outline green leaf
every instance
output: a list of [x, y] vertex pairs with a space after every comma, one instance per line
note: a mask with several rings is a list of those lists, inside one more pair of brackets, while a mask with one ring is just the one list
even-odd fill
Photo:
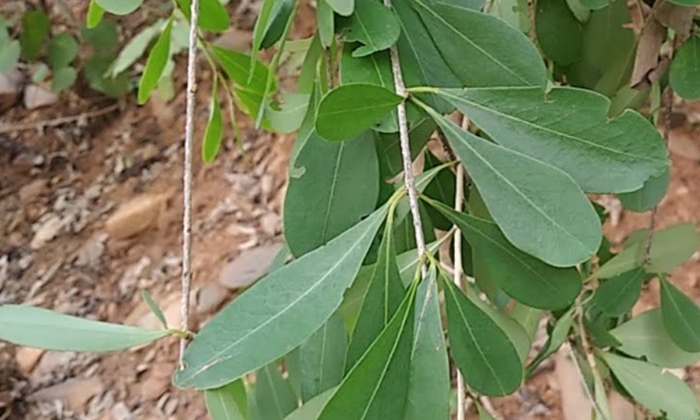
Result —
[[347, 334], [342, 318], [337, 314], [333, 314], [327, 322], [300, 346], [300, 361], [301, 397], [304, 402], [308, 401], [336, 386], [340, 383], [343, 377], [347, 347]]
[[9, 73], [15, 66], [19, 60], [21, 53], [21, 46], [19, 40], [13, 40], [3, 45], [0, 45], [0, 73]]
[[266, 26], [261, 44], [261, 49], [266, 49], [271, 47], [281, 39], [285, 28], [293, 10], [294, 0], [278, 0], [275, 3], [270, 13], [270, 17]]
[[293, 391], [288, 381], [283, 378], [279, 369], [278, 363], [275, 361], [264, 366], [256, 372], [255, 401], [258, 401], [257, 408], [261, 420], [282, 420], [297, 408], [297, 401]]
[[485, 312], [450, 281], [445, 279], [445, 297], [447, 316], [447, 322], [451, 345], [451, 353], [457, 366], [463, 374], [466, 382], [471, 388], [480, 393], [493, 396], [503, 396], [514, 392], [521, 384], [523, 377], [523, 365], [517, 349], [504, 330]]
[[583, 28], [568, 6], [566, 0], [537, 0], [536, 4], [535, 25], [538, 43], [547, 57], [559, 65], [566, 66], [580, 59], [582, 52]]
[[327, 142], [316, 135], [310, 136], [294, 161], [292, 172], [285, 197], [284, 214], [285, 237], [294, 256], [300, 256], [324, 244], [342, 232], [355, 224], [374, 209], [377, 202], [378, 192], [378, 161], [371, 133], [366, 132], [359, 137], [349, 141], [338, 143]]
[[50, 34], [50, 22], [45, 13], [35, 10], [30, 10], [25, 13], [22, 18], [22, 30], [20, 34], [19, 39], [21, 46], [23, 58], [28, 61], [33, 61], [37, 59], [41, 52], [42, 47], [46, 39]]
[[[377, 142], [380, 150], [380, 159], [387, 169], [387, 175], [392, 178], [404, 170], [400, 145], [399, 133], [392, 133], [390, 134], [380, 134]], [[431, 134], [435, 131], [436, 125], [432, 119], [426, 118], [411, 127], [409, 131], [409, 142], [412, 156], [412, 160], [418, 156], [430, 138]]]
[[145, 289], [141, 291], [141, 296], [144, 301], [150, 310], [158, 320], [164, 329], [168, 329], [167, 321], [162, 311], [158, 305], [153, 299], [149, 292]]
[[[248, 114], [253, 118], [257, 118], [267, 84], [267, 80], [269, 73], [269, 69], [263, 63], [259, 62], [252, 69], [250, 66], [251, 57], [249, 55], [215, 46], [212, 49], [215, 57], [231, 80], [235, 82], [234, 90], [239, 106]], [[275, 92], [278, 84], [274, 80], [269, 92]]]
[[654, 208], [663, 198], [666, 194], [670, 181], [670, 168], [658, 176], [652, 176], [646, 180], [642, 188], [632, 192], [619, 194], [618, 197], [623, 205], [628, 209], [637, 212], [645, 212]]
[[[446, 63], [417, 13], [411, 6], [411, 0], [399, 0], [393, 2], [394, 9], [399, 20], [402, 30], [400, 37], [396, 44], [401, 63], [401, 67], [406, 87], [425, 86], [448, 87], [461, 87], [460, 82]], [[416, 96], [443, 114], [451, 112], [452, 108], [434, 94], [419, 94]]]
[[123, 73], [114, 78], [104, 77], [114, 57], [107, 55], [103, 56], [97, 55], [92, 57], [86, 62], [84, 70], [85, 75], [91, 88], [104, 93], [109, 96], [114, 97], [119, 97], [125, 94], [129, 88], [129, 79], [127, 74]]
[[105, 11], [97, 2], [96, 0], [90, 0], [90, 2], [86, 18], [86, 26], [88, 29], [92, 29], [96, 27], [101, 21], [104, 15]]
[[326, 0], [331, 8], [338, 14], [342, 16], [350, 16], [354, 12], [355, 4], [355, 0]]
[[[445, 134], [457, 155], [468, 170], [491, 214], [505, 236], [515, 247], [556, 267], [572, 266], [588, 259], [597, 252], [602, 238], [600, 222], [592, 206], [575, 182], [565, 173], [550, 165], [494, 144], [473, 135], [433, 111], [429, 110]], [[521, 220], [529, 220], [524, 225]]]
[[[349, 335], [353, 334], [357, 318], [358, 318], [360, 309], [371, 278], [374, 271], [375, 265], [374, 264], [362, 267], [352, 285], [346, 292], [341, 306], [339, 312], [346, 324]], [[414, 278], [418, 265], [419, 259], [418, 254], [415, 248], [397, 255], [397, 263], [404, 286], [408, 285]], [[426, 245], [427, 252], [435, 253], [439, 247], [441, 243], [436, 241]]]
[[[203, 30], [214, 32], [222, 32], [228, 30], [230, 26], [229, 14], [225, 7], [220, 0], [199, 0], [199, 10], [198, 27]], [[191, 13], [191, 0], [177, 0], [178, 5], [189, 23]]]
[[700, 409], [696, 398], [692, 391], [686, 384], [671, 373], [664, 373], [659, 367], [640, 361], [623, 357], [609, 353], [602, 353], [602, 358], [625, 389], [634, 399], [646, 408], [654, 415], [658, 416], [663, 414], [670, 420], [695, 420], [700, 418]]
[[392, 92], [379, 86], [367, 84], [348, 84], [335, 89], [325, 95], [320, 105], [317, 116], [316, 127], [319, 134], [327, 140], [336, 141], [349, 139], [357, 136], [375, 124], [379, 122], [391, 111], [405, 99]]
[[283, 97], [283, 101], [280, 109], [274, 109], [270, 107], [266, 109], [265, 114], [269, 120], [271, 126], [277, 133], [291, 133], [299, 129], [307, 112], [310, 101], [310, 95], [297, 93], [285, 93]]
[[59, 351], [101, 352], [121, 350], [136, 346], [142, 345], [167, 335], [169, 331], [153, 331], [130, 326], [94, 321], [63, 314], [37, 307], [18, 305], [0, 305], [0, 339], [22, 346]]
[[251, 75], [248, 84], [250, 84], [258, 66], [258, 57], [266, 30], [272, 16], [272, 11], [277, 0], [263, 0], [253, 31], [253, 38], [249, 65], [248, 67]]
[[165, 28], [154, 45], [149, 54], [143, 74], [142, 74], [138, 91], [138, 100], [139, 104], [145, 104], [149, 98], [153, 90], [157, 85], [162, 75], [168, 60], [170, 53], [170, 45], [173, 20], [172, 17], [168, 22]]
[[488, 12], [489, 14], [498, 18], [504, 21], [514, 28], [526, 34], [529, 34], [532, 26], [529, 7], [527, 0], [495, 0], [491, 2], [491, 7]]
[[640, 314], [609, 332], [622, 344], [616, 349], [633, 357], [643, 358], [650, 363], [667, 368], [679, 368], [692, 365], [700, 361], [700, 352], [690, 353], [683, 350], [674, 343], [664, 327], [661, 310], [653, 309]]
[[611, 4], [615, 0], [580, 0], [582, 5], [590, 9], [595, 10], [601, 9]]
[[450, 375], [446, 344], [441, 322], [441, 317], [435, 267], [431, 266], [428, 277], [419, 285], [416, 296], [415, 309], [414, 336], [411, 358], [410, 373], [405, 410], [403, 420], [449, 419]]
[[263, 278], [220, 312], [199, 332], [186, 351], [184, 360], [187, 367], [175, 374], [174, 383], [181, 387], [211, 388], [223, 385], [278, 358], [301, 343], [321, 326], [340, 305], [343, 293], [355, 277], [379, 227], [388, 211], [385, 205], [367, 218], [331, 241], [327, 245], [305, 255]]
[[138, 61], [145, 52], [152, 39], [156, 37], [162, 28], [163, 21], [159, 21], [145, 28], [135, 36], [126, 44], [110, 67], [108, 75], [115, 76], [122, 73]]
[[346, 41], [353, 42], [359, 42], [365, 45], [356, 48], [352, 53], [352, 57], [361, 57], [369, 55], [379, 51], [385, 50], [394, 45], [400, 36], [401, 30], [399, 23], [393, 12], [378, 1], [372, 0], [355, 0], [355, 8], [353, 14], [348, 19], [345, 37]]
[[544, 313], [544, 311], [527, 306], [516, 301], [509, 315], [522, 326], [530, 340], [533, 341], [538, 330], [540, 321]]
[[120, 15], [127, 15], [131, 13], [137, 9], [145, 0], [95, 0], [96, 3], [106, 11], [113, 14]]
[[456, 106], [500, 144], [511, 149], [548, 163], [571, 175], [585, 192], [625, 192], [638, 190], [650, 176], [658, 175], [669, 168], [666, 149], [662, 139], [655, 128], [641, 115], [632, 111], [627, 111], [617, 118], [609, 120], [607, 116], [610, 102], [607, 98], [593, 92], [570, 88], [555, 88], [545, 93], [540, 88], [492, 89], [440, 90], [440, 94]]
[[[204, 391], [204, 397], [208, 413], [212, 420], [247, 420], [244, 414], [247, 410], [247, 400], [244, 386], [242, 381], [238, 380], [223, 387]], [[239, 405], [238, 399], [242, 399], [243, 406]]]
[[92, 58], [98, 57], [103, 57], [114, 51], [119, 42], [119, 35], [117, 26], [115, 22], [103, 20], [93, 28], [83, 28], [81, 31], [82, 38], [92, 47], [93, 51], [97, 53]]
[[559, 349], [567, 339], [574, 321], [574, 312], [577, 307], [572, 307], [558, 319], [557, 319], [551, 332], [548, 337], [547, 341], [536, 357], [528, 366], [528, 375], [543, 361], [558, 351]]
[[317, 3], [317, 23], [319, 38], [324, 48], [328, 48], [333, 42], [335, 29], [333, 9], [330, 6], [327, 0], [319, 0]]
[[316, 420], [320, 414], [321, 411], [328, 401], [334, 394], [337, 388], [332, 388], [317, 396], [300, 407], [284, 419], [287, 420]]
[[[646, 268], [647, 272], [656, 273], [667, 273], [686, 261], [693, 255], [700, 245], [700, 236], [695, 231], [696, 225], [692, 223], [681, 223], [653, 233], [650, 254], [650, 263]], [[618, 275], [642, 266], [644, 254], [646, 247], [646, 234], [642, 234], [637, 241], [628, 241], [624, 250], [611, 259], [590, 277], [605, 279]]]
[[77, 72], [75, 68], [71, 67], [64, 67], [54, 72], [52, 80], [51, 88], [53, 92], [58, 93], [68, 89], [74, 85], [77, 79]]
[[49, 71], [49, 69], [47, 65], [43, 63], [41, 63], [36, 66], [32, 75], [32, 82], [37, 83], [42, 83], [46, 78]]
[[568, 307], [578, 295], [582, 286], [580, 276], [575, 268], [560, 269], [548, 265], [513, 247], [495, 224], [463, 213], [459, 213], [442, 203], [427, 199], [429, 203], [458, 227], [466, 241], [477, 251], [490, 272], [493, 279], [508, 295], [520, 302], [536, 308], [553, 310]]
[[414, 321], [416, 287], [414, 283], [390, 322], [370, 348], [346, 376], [319, 416], [317, 420], [370, 420], [399, 419], [404, 408], [409, 381]]
[[[451, 207], [455, 202], [455, 195], [457, 179], [455, 173], [449, 170], [439, 172], [425, 189], [425, 195]], [[449, 231], [453, 224], [441, 213], [428, 206], [427, 211], [434, 226], [438, 229], [445, 231]], [[424, 155], [425, 165], [424, 169], [434, 168], [439, 166], [443, 163], [427, 149]], [[470, 258], [468, 262], [463, 259], [463, 263], [472, 263]], [[466, 245], [467, 252], [471, 252], [469, 249], [469, 244]]]
[[223, 133], [223, 119], [220, 106], [216, 84], [215, 82], [211, 94], [210, 116], [205, 131], [203, 140], [202, 153], [203, 161], [206, 163], [211, 163], [216, 158], [221, 144]]
[[346, 362], [346, 371], [350, 370], [364, 354], [388, 324], [402, 302], [405, 292], [396, 260], [393, 232], [392, 215], [386, 224], [373, 273], [363, 300], [357, 321], [348, 350]]
[[689, 352], [700, 352], [700, 308], [687, 296], [674, 287], [664, 276], [660, 276], [661, 288], [661, 311], [664, 325], [669, 335], [675, 343], [683, 350]]
[[700, 1], [698, 0], [668, 0], [672, 3], [685, 7], [694, 7], [698, 5], [700, 5]]
[[646, 275], [645, 271], [641, 267], [633, 270], [603, 281], [596, 291], [592, 303], [608, 316], [613, 317], [619, 317], [630, 311], [639, 298]]
[[[674, 56], [669, 75], [671, 85], [677, 94], [687, 100], [695, 100], [700, 99], [700, 69], [700, 35], [695, 34], [688, 39], [678, 50]], [[700, 4], [700, 1], [695, 0], [695, 3]]]
[[497, 18], [463, 7], [420, 0], [412, 0], [414, 8], [418, 11], [433, 39], [441, 40], [436, 45], [450, 68], [463, 84], [470, 87], [501, 86], [544, 86], [547, 79], [545, 67], [540, 55], [535, 47], [524, 34]]
[[67, 67], [75, 58], [78, 52], [78, 43], [74, 37], [66, 32], [52, 37], [48, 46], [48, 63], [54, 71]]
[[[610, 1], [604, 0], [592, 9], [602, 8], [593, 12], [584, 27], [582, 58], [571, 66], [567, 74], [567, 80], [571, 85], [595, 90], [609, 97], [613, 96], [621, 86], [628, 84], [634, 63], [637, 43], [631, 25], [630, 11], [625, 1]], [[584, 6], [589, 6], [587, 1], [583, 0]]]

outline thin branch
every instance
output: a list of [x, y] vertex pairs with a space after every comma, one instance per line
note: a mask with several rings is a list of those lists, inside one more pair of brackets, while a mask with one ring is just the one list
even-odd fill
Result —
[[[454, 275], [453, 280], [457, 287], [461, 289], [464, 287], [463, 280], [462, 242], [461, 230], [457, 229], [454, 235], [454, 254], [453, 259]], [[466, 420], [466, 385], [461, 371], [457, 368], [457, 395], [458, 399], [457, 414], [457, 420]], [[456, 171], [455, 210], [462, 213], [464, 204], [464, 169], [462, 165], [458, 163]]]
[[[190, 288], [192, 276], [191, 267], [191, 235], [192, 231], [191, 224], [192, 202], [192, 153], [194, 138], [194, 116], [196, 96], [196, 63], [199, 8], [199, 0], [192, 0], [191, 11], [188, 53], [187, 79], [186, 115], [183, 183], [183, 216], [182, 229], [183, 233], [182, 252], [181, 299], [181, 327], [183, 331], [188, 331], [189, 318]], [[180, 341], [180, 350], [179, 354], [180, 368], [184, 370], [184, 354], [187, 340], [184, 336]]]
[[54, 119], [14, 125], [0, 125], [0, 134], [37, 129], [41, 129], [47, 127], [54, 127], [74, 122], [88, 119], [107, 114], [116, 110], [119, 108], [119, 104], [117, 103], [101, 109], [86, 112], [75, 115], [60, 117]]
[[[409, 204], [413, 220], [416, 241], [419, 257], [423, 258], [426, 251], [425, 242], [416, 189], [413, 171], [409, 139], [409, 134], [405, 101], [398, 104], [398, 112], [399, 134], [401, 150], [403, 160], [404, 178], [409, 200]], [[407, 94], [402, 74], [399, 56], [396, 46], [390, 47], [390, 56], [396, 94], [405, 98]], [[389, 8], [392, 8], [391, 0], [384, 0], [384, 5]], [[427, 271], [424, 264], [422, 270], [423, 277], [426, 277]]]

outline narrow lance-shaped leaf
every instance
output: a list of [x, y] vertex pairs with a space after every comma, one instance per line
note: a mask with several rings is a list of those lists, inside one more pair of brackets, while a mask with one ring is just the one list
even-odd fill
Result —
[[636, 358], [643, 358], [650, 363], [667, 368], [680, 368], [692, 365], [700, 361], [700, 352], [691, 353], [683, 350], [676, 345], [669, 335], [663, 323], [661, 309], [654, 309], [641, 313], [609, 332], [622, 344], [615, 349]]
[[503, 86], [545, 86], [547, 78], [543, 60], [535, 47], [524, 34], [499, 19], [465, 7], [426, 0], [412, 0], [412, 4], [421, 17], [447, 64], [463, 84], [470, 87]]
[[623, 357], [609, 353], [602, 353], [602, 357], [612, 372], [632, 398], [649, 410], [655, 416], [665, 415], [669, 420], [696, 420], [700, 418], [700, 410], [696, 397], [687, 385], [671, 373], [662, 371], [659, 367], [640, 361]]
[[249, 67], [251, 76], [248, 81], [250, 83], [257, 67], [259, 51], [267, 28], [272, 15], [272, 11], [277, 0], [263, 0], [254, 28]]
[[399, 37], [401, 30], [397, 19], [393, 12], [378, 1], [372, 0], [355, 0], [355, 9], [352, 15], [348, 18], [345, 40], [352, 42], [360, 42], [364, 45], [355, 49], [352, 54], [355, 57], [363, 57], [386, 49], [395, 44]]
[[292, 13], [295, 0], [277, 0], [274, 5], [270, 13], [270, 17], [266, 26], [261, 44], [261, 49], [266, 49], [271, 47], [280, 40], [284, 32], [285, 27]]
[[327, 0], [319, 0], [317, 3], [317, 24], [319, 37], [322, 44], [325, 48], [329, 47], [333, 41], [335, 29], [334, 18], [334, 13]]
[[448, 329], [453, 359], [464, 376], [468, 385], [476, 391], [486, 395], [501, 396], [507, 395], [513, 392], [520, 386], [523, 376], [523, 366], [518, 351], [507, 335], [489, 315], [484, 312], [450, 281], [445, 280], [445, 297]]
[[[208, 413], [212, 420], [247, 420], [247, 404], [246, 391], [242, 379], [222, 387], [204, 391], [204, 397]], [[243, 405], [239, 405], [239, 400]]]
[[660, 277], [661, 287], [661, 309], [664, 325], [669, 335], [675, 343], [683, 350], [689, 352], [700, 352], [700, 308], [687, 296], [677, 289], [663, 276]]
[[370, 213], [376, 207], [379, 185], [377, 179], [379, 175], [378, 158], [371, 132], [366, 132], [356, 138], [345, 142], [335, 143], [327, 142], [315, 134], [310, 135], [294, 160], [284, 205], [284, 220], [285, 234], [290, 249], [295, 256], [300, 256], [326, 243]]
[[144, 301], [150, 310], [158, 320], [163, 328], [166, 329], [168, 328], [167, 321], [162, 311], [158, 305], [153, 299], [149, 292], [146, 290], [141, 290], [141, 296]]
[[405, 293], [396, 260], [393, 232], [393, 219], [391, 215], [386, 223], [382, 242], [378, 254], [373, 274], [363, 300], [357, 321], [348, 350], [346, 365], [346, 371], [350, 370], [365, 353], [389, 322], [400, 305]]
[[[646, 268], [647, 272], [656, 273], [666, 273], [680, 265], [693, 255], [700, 245], [700, 235], [695, 231], [696, 225], [692, 223], [681, 223], [653, 233], [648, 266]], [[642, 266], [644, 262], [644, 253], [646, 249], [646, 235], [644, 231], [638, 240], [628, 242], [624, 250], [611, 259], [598, 270], [589, 277], [591, 278], [609, 278], [626, 272]]]
[[513, 247], [495, 224], [463, 213], [459, 213], [442, 203], [427, 198], [427, 202], [460, 228], [465, 239], [478, 253], [491, 274], [492, 279], [511, 297], [527, 305], [542, 309], [560, 309], [572, 304], [582, 288], [580, 276], [575, 268], [564, 269], [552, 267]]
[[303, 401], [308, 401], [340, 383], [343, 377], [347, 346], [347, 333], [342, 319], [338, 314], [334, 314], [325, 324], [300, 346], [300, 361], [301, 395]]
[[408, 387], [414, 320], [414, 306], [417, 282], [413, 284], [391, 321], [366, 353], [348, 374], [324, 408], [317, 420], [401, 420]]
[[441, 317], [435, 267], [431, 266], [428, 277], [419, 285], [416, 296], [415, 309], [414, 336], [411, 357], [410, 375], [405, 410], [403, 420], [448, 419], [449, 415], [450, 383], [449, 365], [446, 344], [441, 322]]
[[86, 26], [88, 29], [92, 29], [96, 27], [100, 23], [105, 12], [105, 10], [98, 4], [96, 0], [91, 0], [89, 5], [87, 14], [86, 19]]
[[639, 189], [649, 177], [659, 175], [669, 168], [666, 148], [656, 129], [643, 117], [635, 111], [628, 110], [615, 119], [608, 120], [610, 101], [603, 96], [594, 92], [571, 88], [555, 88], [546, 93], [540, 88], [488, 88], [484, 89], [440, 89], [440, 94], [467, 115], [499, 144], [550, 164], [569, 174], [585, 192], [627, 192]]
[[[393, 6], [402, 29], [401, 35], [396, 45], [400, 59], [404, 81], [407, 87], [423, 86], [446, 87], [461, 87], [462, 84], [449, 67], [440, 53], [428, 31], [415, 10], [411, 6], [411, 0], [395, 0]], [[432, 94], [419, 94], [418, 97], [442, 113], [449, 113], [453, 108]]]
[[337, 388], [332, 388], [306, 402], [296, 410], [288, 415], [284, 420], [313, 420], [317, 419], [321, 411], [325, 406], [327, 402], [334, 394]]
[[528, 366], [528, 377], [540, 363], [553, 354], [556, 353], [567, 339], [574, 320], [574, 313], [575, 307], [573, 307], [558, 319], [556, 321], [548, 338], [546, 343], [532, 362]]
[[630, 311], [639, 298], [646, 273], [642, 268], [638, 268], [631, 271], [609, 279], [602, 282], [596, 291], [592, 303], [608, 316], [613, 317], [619, 317]]
[[[489, 211], [503, 233], [515, 247], [553, 266], [562, 267], [572, 266], [588, 259], [598, 250], [602, 238], [600, 222], [591, 204], [581, 190], [567, 174], [552, 166], [519, 153], [506, 149], [475, 136], [429, 109], [430, 113], [441, 128], [478, 188]], [[521, 223], [526, 219], [528, 224]]]
[[206, 127], [203, 140], [202, 149], [202, 157], [205, 163], [211, 163], [215, 159], [220, 147], [223, 133], [223, 120], [217, 90], [217, 84], [215, 80], [212, 88], [209, 120]]
[[200, 331], [187, 349], [184, 359], [186, 368], [175, 373], [174, 383], [181, 387], [212, 388], [228, 383], [255, 369], [259, 368], [292, 350], [323, 325], [340, 304], [343, 293], [355, 277], [378, 229], [386, 214], [388, 207], [384, 206], [362, 221], [324, 246], [292, 262], [267, 276], [225, 308]]
[[380, 121], [401, 102], [403, 98], [384, 88], [375, 85], [365, 84], [350, 84], [339, 87], [330, 92], [323, 98], [317, 114], [316, 127], [319, 134], [327, 140], [336, 141], [350, 139], [360, 134]]
[[153, 90], [157, 85], [166, 66], [169, 56], [171, 34], [173, 23], [172, 17], [168, 22], [165, 28], [154, 45], [149, 54], [144, 71], [141, 77], [138, 93], [138, 100], [139, 104], [143, 104], [147, 102]]
[[59, 351], [101, 352], [121, 350], [141, 345], [168, 335], [169, 331], [164, 330], [156, 331], [130, 326], [94, 321], [67, 315], [37, 307], [18, 305], [0, 305], [0, 339], [22, 346]]
[[283, 378], [279, 369], [278, 363], [275, 361], [264, 366], [256, 372], [255, 395], [255, 399], [260, 420], [282, 420], [297, 408], [297, 403], [296, 398], [288, 381]]

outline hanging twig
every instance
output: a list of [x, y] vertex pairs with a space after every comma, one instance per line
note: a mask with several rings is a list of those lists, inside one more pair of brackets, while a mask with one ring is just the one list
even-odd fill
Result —
[[[183, 216], [182, 229], [183, 233], [182, 246], [181, 302], [181, 326], [183, 331], [188, 331], [189, 315], [189, 303], [190, 287], [192, 275], [191, 270], [191, 223], [192, 193], [191, 189], [192, 181], [192, 155], [194, 132], [194, 112], [196, 96], [196, 68], [197, 34], [199, 7], [199, 0], [192, 0], [191, 5], [187, 76], [186, 118], [183, 181]], [[187, 339], [183, 337], [180, 341], [180, 350], [179, 355], [180, 369], [185, 368], [183, 360]]]
[[[457, 287], [461, 289], [464, 287], [463, 280], [462, 242], [461, 230], [457, 229], [454, 234], [454, 250], [453, 261], [454, 275], [453, 280]], [[467, 407], [466, 402], [466, 385], [461, 371], [457, 368], [457, 395], [458, 399], [457, 412], [457, 420], [465, 420]], [[458, 163], [456, 173], [455, 206], [454, 204], [455, 211], [462, 212], [464, 204], [464, 169], [462, 165]]]
[[[416, 241], [419, 257], [423, 257], [425, 253], [425, 243], [413, 172], [409, 138], [409, 134], [405, 102], [401, 102], [398, 106], [399, 137], [403, 161], [404, 179], [408, 195], [410, 208], [412, 215]], [[407, 95], [405, 85], [403, 80], [399, 56], [396, 46], [390, 47], [390, 56], [396, 94], [405, 98]], [[392, 8], [391, 0], [384, 0], [384, 5], [389, 8]], [[424, 264], [422, 270], [423, 277], [426, 277], [427, 271]]]

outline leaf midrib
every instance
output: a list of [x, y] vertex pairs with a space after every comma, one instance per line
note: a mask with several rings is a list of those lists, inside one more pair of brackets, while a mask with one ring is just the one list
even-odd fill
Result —
[[647, 157], [648, 156], [637, 155], [614, 149], [607, 147], [602, 144], [592, 142], [580, 137], [575, 136], [533, 123], [482, 105], [478, 103], [450, 93], [440, 88], [439, 93], [457, 100], [463, 101], [483, 110], [505, 118], [515, 122], [527, 125], [537, 130], [548, 132], [558, 137], [566, 138], [576, 142], [582, 143], [594, 148], [601, 149], [612, 154], [616, 154], [636, 159], [657, 163], [663, 163], [666, 167], [666, 161]]
[[297, 298], [284, 308], [237, 340], [231, 343], [216, 353], [205, 362], [200, 364], [200, 368], [196, 370], [189, 376], [179, 382], [186, 383], [196, 376], [216, 365], [229, 359], [233, 356], [229, 356], [220, 359], [218, 358], [236, 346], [244, 340], [256, 333], [277, 319], [308, 296], [334, 272], [347, 258], [354, 250], [354, 247], [366, 237], [372, 229], [367, 229], [353, 245], [349, 247], [346, 253], [342, 255], [334, 265], [315, 283]]
[[[530, 87], [533, 84], [523, 78], [493, 56], [470, 39], [464, 35], [456, 28], [428, 7], [420, 0], [413, 0], [430, 13], [447, 27], [492, 61], [505, 70]], [[467, 9], [452, 6], [450, 6], [458, 9], [469, 10]]]
[[474, 335], [468, 320], [457, 298], [456, 292], [454, 290], [452, 286], [448, 287], [452, 296], [452, 299], [468, 332], [484, 363], [492, 374], [500, 389], [502, 394], [506, 394], [504, 387], [500, 379], [496, 373], [490, 362], [486, 357], [485, 354], [481, 348], [478, 341]]
[[[448, 121], [448, 124], [444, 124], [467, 146], [478, 159], [509, 186], [533, 208], [555, 227], [570, 237], [583, 248], [584, 252], [591, 254], [587, 247], [584, 243], [544, 212], [523, 193], [507, 178], [498, 171], [478, 152], [471, 146], [467, 140], [462, 138], [459, 132], [456, 131]], [[509, 151], [528, 159], [532, 159], [520, 153], [513, 151]], [[538, 163], [549, 166], [549, 165], [539, 161]], [[551, 167], [552, 169], [556, 169], [555, 167]]]

